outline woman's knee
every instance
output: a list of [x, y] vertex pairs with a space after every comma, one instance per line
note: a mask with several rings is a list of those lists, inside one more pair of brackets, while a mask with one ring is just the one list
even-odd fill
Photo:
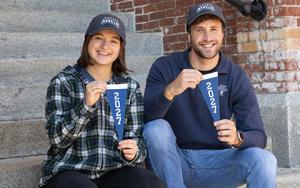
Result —
[[92, 188], [97, 188], [96, 184], [95, 184], [85, 175], [75, 171], [63, 171], [53, 177], [46, 186], [43, 186], [43, 188], [70, 188], [68, 187], [77, 188], [87, 187]]
[[139, 186], [137, 187], [146, 188], [163, 188], [165, 187], [165, 183], [157, 176], [152, 172], [149, 170], [145, 169], [141, 169], [142, 172], [138, 173], [140, 174], [139, 181]]

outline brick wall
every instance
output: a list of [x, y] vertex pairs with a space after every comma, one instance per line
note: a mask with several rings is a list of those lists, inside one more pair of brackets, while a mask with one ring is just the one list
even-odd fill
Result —
[[[217, 0], [212, 1], [222, 7], [225, 15], [227, 24], [223, 50], [226, 54], [232, 58], [234, 62], [239, 63], [249, 75], [257, 92], [260, 93], [275, 93], [300, 92], [300, 0], [266, 0], [268, 7], [268, 15], [262, 22], [256, 22], [243, 16], [233, 7], [225, 1]], [[115, 11], [135, 12], [136, 18], [136, 28], [138, 32], [148, 32], [159, 31], [164, 33], [164, 52], [167, 54], [173, 51], [182, 50], [189, 46], [187, 34], [185, 30], [185, 17], [189, 7], [195, 4], [208, 1], [204, 0], [131, 0], [111, 0], [111, 9]]]

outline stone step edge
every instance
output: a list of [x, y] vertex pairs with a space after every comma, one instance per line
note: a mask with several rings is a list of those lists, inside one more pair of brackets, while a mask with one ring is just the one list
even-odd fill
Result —
[[[28, 18], [28, 16], [33, 15], [37, 16], [40, 15], [43, 17], [37, 19], [47, 21], [46, 25], [47, 24], [52, 23], [56, 20], [50, 18], [54, 17], [58, 17], [62, 18], [66, 17], [69, 18], [70, 16], [75, 18], [76, 19], [80, 19], [80, 15], [86, 18], [89, 18], [86, 22], [84, 27], [82, 26], [75, 25], [74, 28], [81, 28], [80, 31], [64, 31], [67, 32], [75, 33], [78, 32], [85, 32], [86, 29], [89, 23], [93, 17], [97, 15], [97, 14], [82, 12], [84, 13], [72, 12], [63, 12], [55, 10], [48, 11], [50, 10], [43, 11], [39, 10], [27, 11], [26, 10], [22, 11], [9, 11], [5, 10], [0, 12], [0, 15], [4, 15], [4, 17], [10, 15], [8, 20], [10, 20], [15, 17], [15, 19], [22, 17], [22, 19]], [[127, 12], [102, 12], [104, 13], [108, 13], [119, 17], [124, 23], [126, 28], [126, 32], [131, 33], [129, 32], [134, 32], [136, 31], [135, 24], [135, 17], [133, 13]], [[4, 23], [9, 24], [8, 28], [15, 28], [22, 27], [19, 22], [15, 27], [15, 22], [9, 23]], [[33, 31], [28, 31], [29, 32], [44, 32], [43, 29], [39, 29], [35, 27]], [[12, 32], [14, 33], [18, 31], [13, 30], [4, 30], [0, 32]], [[54, 31], [52, 32], [58, 33], [63, 32], [63, 31]], [[60, 20], [62, 19], [58, 20], [56, 21], [62, 21]], [[23, 32], [27, 32], [27, 31], [23, 31], [22, 29]], [[76, 23], [72, 23], [70, 24], [74, 24]], [[45, 17], [46, 15], [46, 18], [42, 18]], [[33, 23], [28, 23], [31, 24]]]
[[37, 0], [32, 1], [26, 0], [19, 0], [15, 1], [7, 0], [2, 0], [3, 5], [2, 3], [0, 6], [0, 10], [30, 10], [28, 11], [37, 10], [52, 10], [67, 11], [65, 10], [78, 12], [79, 11], [91, 11], [89, 6], [93, 6], [92, 9], [94, 11], [111, 11], [110, 3], [106, 0], [96, 0], [90, 1], [87, 3], [80, 0], [74, 2], [78, 4], [77, 5], [73, 5], [68, 1], [65, 0], [61, 1], [55, 0], [57, 1], [52, 1], [45, 3], [41, 3], [41, 1]]

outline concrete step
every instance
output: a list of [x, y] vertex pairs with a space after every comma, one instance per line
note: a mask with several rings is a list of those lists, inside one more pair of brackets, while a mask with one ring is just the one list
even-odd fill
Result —
[[[276, 187], [279, 188], [299, 188], [300, 186], [300, 168], [292, 168], [294, 169], [288, 168], [278, 168], [277, 170]], [[248, 186], [244, 185], [242, 186], [238, 187], [240, 188], [245, 188]]]
[[33, 0], [0, 0], [0, 10], [14, 11], [16, 10], [20, 11], [21, 10], [32, 11], [36, 10], [45, 11], [57, 11], [66, 12], [83, 13], [81, 12], [96, 14], [103, 12], [108, 12], [111, 10], [110, 7], [110, 1], [108, 0], [71, 0], [73, 1], [65, 0], [53, 0], [49, 1]]
[[[50, 80], [53, 76], [59, 72], [66, 66], [75, 64], [76, 60], [74, 59], [4, 59], [0, 60], [0, 96], [2, 96], [0, 99], [0, 121], [13, 121], [23, 119], [36, 119], [44, 117], [44, 111], [46, 95], [46, 91]], [[144, 90], [145, 82], [148, 72], [152, 63], [158, 56], [126, 56], [127, 64], [130, 69], [134, 71], [132, 74], [134, 78], [141, 83], [142, 91]]]
[[279, 176], [278, 176], [276, 181], [277, 183], [277, 188], [299, 188], [300, 186], [300, 167], [291, 169], [285, 168], [280, 168], [278, 171]]
[[45, 156], [30, 156], [32, 157], [18, 158], [14, 158], [10, 159], [0, 160], [0, 187], [3, 188], [37, 188], [41, 175], [41, 166], [43, 159], [44, 161]]
[[[38, 184], [39, 180], [41, 176], [41, 167], [42, 162], [45, 157], [43, 156], [34, 156], [30, 157], [0, 160], [0, 172], [1, 170], [0, 179], [0, 184], [1, 188], [36, 188]], [[276, 181], [277, 188], [300, 188], [300, 169], [298, 168], [296, 169], [279, 169]], [[241, 186], [244, 188], [245, 186]]]
[[[99, 13], [88, 12], [84, 13], [72, 12], [50, 11], [40, 11], [42, 10], [35, 11], [13, 11], [5, 10], [0, 12], [0, 31], [11, 32], [80, 32], [84, 33], [87, 28], [89, 23], [94, 16]], [[127, 13], [115, 12], [113, 14], [119, 17], [123, 21], [128, 32], [135, 32], [135, 18], [133, 13]]]
[[[0, 32], [0, 59], [15, 58], [51, 58], [55, 57], [66, 58], [70, 58], [79, 57], [81, 51], [81, 47], [84, 39], [84, 33], [18, 33]], [[161, 55], [163, 52], [162, 35], [161, 33], [128, 33], [127, 36], [126, 55], [149, 56]]]
[[44, 125], [44, 119], [38, 119], [36, 120], [10, 121], [0, 121], [0, 159], [20, 157], [36, 155], [45, 155], [48, 148], [49, 147], [47, 134]]
[[131, 73], [132, 77], [136, 79], [140, 84], [142, 93], [144, 93], [144, 92], [146, 81], [147, 76], [152, 64], [158, 57], [159, 56], [128, 56], [130, 57], [126, 57], [126, 63], [128, 64], [128, 68], [134, 71]]

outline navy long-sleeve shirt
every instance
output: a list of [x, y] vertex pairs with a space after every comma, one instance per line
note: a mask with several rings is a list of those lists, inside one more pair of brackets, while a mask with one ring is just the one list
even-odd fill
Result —
[[[164, 91], [167, 85], [177, 78], [182, 69], [192, 69], [188, 56], [190, 49], [181, 52], [177, 52], [157, 59], [153, 64], [148, 75], [146, 85], [144, 100], [144, 113], [146, 122], [156, 119], [164, 119], [169, 122], [177, 139], [177, 143], [180, 148], [191, 149], [221, 149], [231, 147], [218, 140], [217, 131], [213, 124], [213, 119], [198, 87], [194, 89], [188, 88], [182, 94], [178, 95], [171, 101], [165, 98]], [[257, 147], [264, 148], [266, 145], [266, 136], [261, 118], [260, 111], [252, 84], [244, 71], [237, 65], [233, 63], [220, 52], [220, 61], [215, 69], [218, 73], [219, 78], [219, 92], [220, 114], [220, 119], [229, 119], [234, 115], [237, 128], [240, 132], [244, 140], [243, 144], [238, 148]]]

